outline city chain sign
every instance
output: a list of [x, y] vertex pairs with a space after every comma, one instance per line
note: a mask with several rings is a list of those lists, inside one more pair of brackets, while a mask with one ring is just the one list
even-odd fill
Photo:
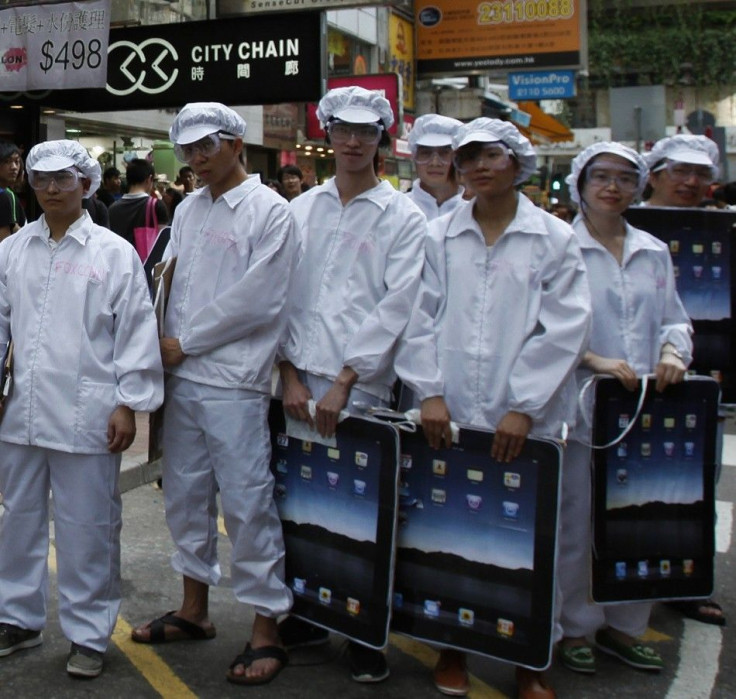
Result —
[[216, 101], [236, 105], [255, 105], [318, 100], [323, 93], [323, 50], [320, 13], [299, 13], [288, 23], [272, 16], [262, 16], [117, 29], [111, 30], [107, 59], [108, 65], [106, 86], [102, 89], [56, 91], [45, 96], [44, 102], [57, 107], [82, 111], [110, 111], [134, 109], [177, 108], [190, 101]]

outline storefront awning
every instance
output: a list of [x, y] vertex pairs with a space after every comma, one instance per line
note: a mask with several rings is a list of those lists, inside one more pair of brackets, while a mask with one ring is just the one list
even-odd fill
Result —
[[571, 130], [552, 116], [546, 113], [534, 102], [523, 101], [518, 103], [518, 109], [531, 117], [528, 125], [519, 123], [511, 116], [512, 121], [516, 124], [520, 131], [534, 143], [554, 143], [574, 140], [574, 135]]

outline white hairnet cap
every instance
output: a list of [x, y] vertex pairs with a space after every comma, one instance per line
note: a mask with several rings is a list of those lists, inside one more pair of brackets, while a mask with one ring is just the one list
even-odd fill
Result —
[[238, 113], [223, 104], [214, 102], [196, 102], [186, 104], [177, 115], [169, 130], [170, 140], [176, 144], [186, 144], [193, 143], [211, 134], [221, 131], [244, 139], [246, 131], [246, 122]]
[[317, 115], [321, 123], [325, 126], [331, 118], [351, 123], [374, 123], [380, 120], [387, 131], [394, 123], [394, 115], [389, 101], [377, 92], [356, 86], [331, 89], [323, 96], [318, 105]]
[[612, 154], [628, 160], [638, 171], [638, 182], [636, 197], [640, 197], [647, 183], [649, 170], [644, 157], [631, 148], [620, 143], [606, 141], [593, 144], [585, 149], [575, 157], [571, 164], [571, 173], [564, 179], [569, 188], [570, 198], [580, 206], [581, 198], [578, 186], [580, 175], [593, 158], [603, 154]]
[[454, 151], [472, 142], [502, 142], [513, 151], [514, 155], [520, 166], [519, 172], [514, 180], [514, 184], [520, 184], [529, 178], [537, 169], [537, 162], [536, 153], [530, 141], [510, 122], [492, 118], [480, 117], [460, 127], [453, 137], [453, 145]]
[[98, 188], [101, 182], [101, 167], [97, 160], [91, 157], [87, 151], [79, 142], [70, 140], [57, 140], [40, 143], [31, 149], [26, 159], [26, 169], [44, 172], [55, 172], [71, 167], [76, 167], [87, 178], [91, 181], [89, 189], [84, 193], [84, 198], [90, 198]]
[[426, 114], [416, 119], [408, 138], [409, 147], [414, 156], [418, 146], [440, 147], [452, 145], [452, 139], [455, 133], [462, 125], [460, 121], [446, 116], [435, 114]]
[[664, 159], [691, 164], [711, 166], [715, 177], [718, 173], [719, 153], [718, 147], [714, 141], [703, 135], [679, 134], [661, 139], [655, 143], [651, 151], [645, 156], [650, 169]]

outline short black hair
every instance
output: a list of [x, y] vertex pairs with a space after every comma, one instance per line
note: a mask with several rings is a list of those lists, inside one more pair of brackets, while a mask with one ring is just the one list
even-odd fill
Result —
[[147, 160], [138, 158], [130, 161], [126, 168], [126, 179], [128, 186], [143, 184], [149, 177], [153, 177], [155, 174], [154, 166]]
[[179, 177], [183, 177], [186, 174], [190, 173], [194, 175], [194, 171], [192, 167], [188, 165], [184, 165], [179, 169], [178, 173]]
[[3, 162], [11, 157], [15, 155], [21, 155], [20, 148], [15, 144], [11, 142], [6, 140], [0, 139], [0, 162]]
[[283, 184], [283, 180], [284, 176], [289, 175], [296, 175], [301, 181], [303, 178], [303, 174], [301, 170], [298, 166], [291, 164], [280, 167], [276, 175], [278, 182]]
[[103, 175], [103, 181], [105, 181], [112, 178], [119, 177], [121, 173], [116, 167], [109, 167], [104, 170]]

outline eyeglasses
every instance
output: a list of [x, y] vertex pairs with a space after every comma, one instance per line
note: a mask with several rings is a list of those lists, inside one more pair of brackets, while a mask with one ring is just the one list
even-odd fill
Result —
[[457, 170], [461, 173], [469, 172], [478, 165], [481, 161], [488, 167], [495, 170], [502, 170], [509, 164], [511, 156], [513, 152], [507, 147], [496, 143], [483, 145], [478, 143], [472, 143], [459, 149], [454, 156], [454, 163]]
[[606, 188], [613, 182], [617, 189], [625, 193], [631, 193], [636, 191], [639, 185], [639, 176], [637, 172], [629, 170], [619, 170], [591, 168], [591, 169], [586, 179], [589, 184], [597, 188]]
[[219, 132], [208, 135], [194, 143], [184, 144], [176, 144], [174, 147], [174, 153], [178, 160], [185, 163], [191, 163], [199, 153], [206, 158], [212, 157], [220, 151], [221, 147], [221, 141], [225, 140], [232, 141], [236, 140], [236, 136]]
[[348, 142], [353, 135], [360, 142], [367, 145], [372, 145], [379, 142], [383, 130], [383, 126], [376, 124], [356, 124], [341, 122], [332, 122], [328, 125], [327, 129], [331, 142], [336, 144]]
[[414, 159], [415, 163], [422, 165], [430, 163], [435, 157], [439, 163], [443, 165], [446, 165], [452, 162], [453, 155], [451, 146], [437, 147], [420, 146], [417, 149]]
[[52, 181], [60, 191], [72, 191], [76, 189], [80, 180], [85, 177], [79, 171], [70, 168], [54, 172], [50, 172], [30, 170], [28, 174], [29, 183], [34, 190], [42, 191], [47, 189]]
[[660, 172], [667, 169], [668, 176], [674, 181], [679, 183], [683, 183], [694, 177], [703, 184], [711, 184], [715, 178], [715, 174], [712, 168], [706, 165], [697, 165], [673, 161], [668, 161], [653, 169], [652, 172]]

